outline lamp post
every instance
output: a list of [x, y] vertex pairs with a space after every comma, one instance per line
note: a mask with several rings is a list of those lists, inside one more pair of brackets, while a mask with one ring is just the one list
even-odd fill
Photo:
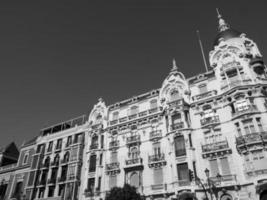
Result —
[[203, 183], [202, 183], [200, 178], [196, 176], [196, 181], [198, 181], [203, 189], [205, 194], [206, 200], [208, 200], [208, 197], [206, 189]]
[[209, 179], [210, 173], [210, 171], [206, 168], [204, 172], [205, 172], [207, 179], [209, 189], [211, 200], [213, 200], [212, 192], [210, 182], [210, 177]]

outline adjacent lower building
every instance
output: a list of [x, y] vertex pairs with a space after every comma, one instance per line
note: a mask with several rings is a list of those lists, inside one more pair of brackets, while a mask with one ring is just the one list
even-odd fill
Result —
[[101, 98], [87, 116], [83, 116], [42, 129], [40, 135], [21, 147], [18, 162], [5, 169], [0, 169], [0, 177], [7, 176], [4, 182], [6, 199], [14, 198], [39, 199], [90, 200], [88, 199], [103, 200], [108, 192], [114, 187], [121, 187], [126, 183], [134, 186], [144, 199], [199, 199], [242, 200], [255, 199], [267, 199], [267, 71], [261, 54], [256, 44], [244, 34], [231, 28], [219, 14], [219, 32], [215, 39], [212, 50], [209, 55], [210, 66], [208, 71], [187, 79], [178, 69], [174, 60], [170, 72], [159, 88], [107, 106]]

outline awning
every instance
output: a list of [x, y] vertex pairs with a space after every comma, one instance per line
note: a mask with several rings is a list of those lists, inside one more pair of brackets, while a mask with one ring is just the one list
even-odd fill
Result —
[[194, 193], [190, 192], [183, 192], [179, 194], [178, 193], [178, 198], [176, 199], [181, 200], [194, 200], [198, 199], [196, 198]]

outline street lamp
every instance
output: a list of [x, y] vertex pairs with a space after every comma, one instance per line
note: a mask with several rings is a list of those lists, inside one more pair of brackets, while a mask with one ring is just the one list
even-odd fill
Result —
[[206, 168], [204, 172], [205, 172], [207, 179], [209, 189], [211, 200], [213, 200], [212, 192], [210, 182], [210, 177], [209, 179], [210, 173], [209, 169]]

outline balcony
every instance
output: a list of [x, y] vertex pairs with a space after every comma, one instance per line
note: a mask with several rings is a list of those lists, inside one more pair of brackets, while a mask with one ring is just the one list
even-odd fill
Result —
[[85, 197], [93, 197], [94, 195], [94, 194], [93, 190], [87, 189], [85, 189], [84, 192]]
[[51, 163], [51, 167], [58, 167], [59, 165], [59, 161], [55, 161]]
[[184, 128], [184, 122], [180, 121], [181, 122], [177, 122], [171, 125], [171, 131], [172, 131]]
[[106, 164], [106, 174], [109, 175], [114, 175], [118, 173], [120, 173], [120, 163], [118, 162], [112, 162], [114, 163]]
[[148, 113], [151, 114], [158, 112], [159, 108], [157, 107], [153, 108], [152, 108], [148, 110]]
[[46, 178], [41, 178], [43, 179], [39, 180], [37, 185], [39, 186], [43, 186], [46, 185]]
[[229, 83], [225, 82], [221, 87], [221, 90], [225, 91], [226, 90], [234, 88], [238, 86], [246, 85], [247, 84], [251, 83], [251, 79], [250, 79], [247, 77], [243, 77], [242, 79], [238, 79], [230, 81]]
[[118, 123], [118, 122], [117, 118], [116, 120], [115, 120], [110, 121], [109, 125], [110, 123], [110, 126], [114, 125]]
[[123, 123], [129, 121], [138, 119], [149, 115], [153, 115], [156, 114], [162, 110], [158, 107], [155, 108], [153, 108], [143, 111], [127, 116], [114, 120], [110, 121], [109, 124], [111, 126], [116, 125], [120, 123]]
[[208, 117], [204, 118], [200, 120], [201, 126], [205, 126], [213, 124], [217, 124], [220, 123], [219, 116], [218, 115], [214, 115], [216, 116]]
[[61, 182], [65, 182], [66, 180], [66, 176], [61, 176], [63, 177], [59, 177], [58, 180], [59, 184]]
[[61, 161], [61, 165], [65, 165], [69, 162], [68, 159], [62, 159]]
[[158, 130], [150, 132], [150, 140], [156, 140], [161, 138], [162, 136], [162, 131], [161, 130]]
[[142, 158], [135, 158], [131, 159], [125, 160], [125, 164], [124, 168], [127, 173], [127, 171], [136, 170], [141, 170], [145, 167], [143, 167]]
[[114, 149], [119, 148], [119, 140], [113, 140], [115, 141], [111, 141], [109, 144], [109, 148], [111, 149]]
[[43, 163], [41, 164], [40, 168], [44, 169], [49, 168], [50, 163], [48, 162]]
[[138, 117], [138, 114], [133, 114], [128, 116], [128, 120], [132, 120]]
[[191, 181], [187, 179], [183, 180], [178, 180], [178, 182], [177, 182], [179, 187], [191, 186], [189, 185], [191, 185]]
[[55, 151], [61, 151], [62, 147], [62, 145], [57, 145], [55, 149]]
[[267, 143], [267, 132], [255, 132], [257, 133], [252, 133], [244, 135], [237, 137], [236, 138], [236, 144], [238, 152], [241, 153], [243, 151], [247, 151], [249, 147], [257, 146], [261, 148], [265, 146]]
[[94, 150], [98, 149], [98, 144], [97, 143], [95, 144], [91, 144], [90, 146], [90, 150]]
[[234, 113], [232, 113], [232, 118], [236, 118], [242, 116], [246, 114], [251, 114], [259, 112], [259, 111], [256, 106], [257, 105], [252, 104], [250, 106], [249, 104], [246, 108], [245, 106], [242, 110], [236, 110], [236, 112]]
[[216, 95], [217, 93], [217, 91], [215, 90], [211, 90], [213, 91], [209, 91], [198, 95], [193, 96], [192, 99], [193, 101], [197, 101], [211, 97]]
[[167, 188], [167, 184], [153, 184], [155, 185], [151, 185], [151, 190], [166, 190]]
[[203, 158], [205, 158], [215, 156], [219, 153], [220, 155], [224, 154], [228, 154], [232, 153], [232, 151], [229, 147], [228, 141], [227, 140], [223, 140], [221, 141], [220, 141], [209, 144], [202, 145], [202, 154]]
[[52, 178], [48, 180], [48, 184], [55, 184], [56, 182], [56, 178]]
[[127, 145], [136, 144], [137, 143], [141, 143], [140, 136], [141, 135], [135, 135], [133, 136], [127, 137], [126, 142]]
[[222, 176], [210, 177], [210, 180], [217, 186], [221, 186], [236, 185], [236, 175], [220, 175]]
[[162, 152], [161, 154], [157, 154], [148, 156], [148, 165], [150, 168], [153, 167], [158, 167], [166, 165], [165, 155]]

